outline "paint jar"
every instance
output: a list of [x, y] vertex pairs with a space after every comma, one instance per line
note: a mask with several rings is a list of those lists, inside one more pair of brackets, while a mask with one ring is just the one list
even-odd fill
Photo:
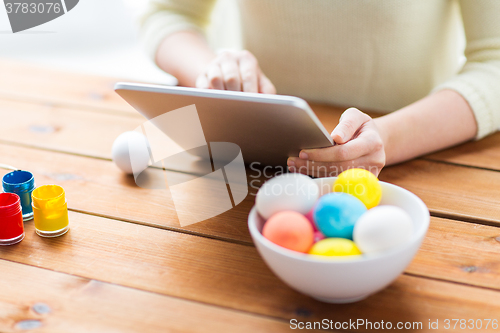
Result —
[[24, 230], [22, 212], [19, 195], [12, 193], [0, 193], [0, 245], [10, 245], [18, 243], [23, 239], [25, 235]]
[[42, 237], [55, 237], [65, 234], [69, 229], [69, 221], [64, 189], [60, 186], [56, 185], [44, 185], [35, 189], [32, 193], [32, 205], [34, 216], [35, 232]]
[[30, 172], [21, 170], [17, 170], [11, 172], [4, 175], [2, 183], [4, 192], [13, 193], [17, 194], [20, 198], [23, 219], [24, 221], [29, 220], [33, 218], [32, 201], [31, 196], [32, 192], [35, 188], [35, 182], [33, 174]]

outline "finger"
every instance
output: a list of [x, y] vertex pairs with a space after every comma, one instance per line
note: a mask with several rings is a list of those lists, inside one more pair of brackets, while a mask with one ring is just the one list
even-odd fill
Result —
[[211, 89], [213, 89], [224, 90], [224, 86], [223, 82], [222, 73], [220, 66], [218, 64], [214, 64], [209, 67], [207, 71], [207, 76], [210, 90]]
[[309, 175], [316, 177], [332, 177], [337, 176], [344, 171], [353, 168], [359, 168], [368, 170], [377, 176], [382, 168], [383, 167], [382, 162], [375, 162], [375, 158], [372, 156], [364, 156], [353, 161], [337, 162], [321, 162], [307, 161], [294, 157], [289, 158], [287, 162], [290, 172], [294, 172]]
[[271, 94], [276, 94], [276, 89], [275, 87], [269, 79], [261, 72], [259, 78], [259, 91], [260, 93]]
[[299, 154], [300, 159], [318, 162], [338, 162], [354, 160], [369, 153], [377, 148], [378, 150], [378, 145], [375, 145], [377, 137], [374, 135], [366, 134], [341, 145], [337, 145], [326, 148], [302, 150]]
[[354, 165], [353, 167], [349, 167], [345, 168], [332, 166], [329, 170], [325, 172], [322, 168], [318, 167], [314, 168], [305, 172], [300, 172], [300, 173], [314, 177], [320, 178], [321, 177], [336, 177], [340, 175], [344, 171], [354, 168], [363, 169], [369, 171], [377, 177], [379, 174], [382, 168], [377, 166], [368, 166], [368, 167], [361, 165]]
[[209, 84], [208, 79], [205, 73], [199, 75], [196, 81], [195, 86], [196, 88], [203, 89], [209, 89]]
[[241, 82], [239, 68], [238, 63], [234, 58], [228, 58], [222, 61], [220, 65], [224, 84], [226, 90], [237, 91], [242, 91]]
[[240, 75], [241, 79], [241, 84], [244, 92], [251, 92], [258, 93], [258, 66], [257, 61], [253, 55], [249, 51], [244, 51], [241, 56], [239, 60]]
[[301, 168], [298, 168], [299, 172], [303, 174], [308, 175], [315, 177], [335, 177], [339, 175], [343, 172], [350, 169], [354, 168], [366, 170], [378, 177], [384, 165], [380, 165], [370, 164], [368, 157], [366, 160], [364, 158], [356, 161], [350, 166], [346, 165], [332, 165], [328, 168], [319, 166], [312, 166], [307, 169], [305, 167]]
[[355, 108], [348, 108], [342, 115], [339, 123], [333, 131], [331, 135], [333, 140], [337, 143], [341, 144], [345, 143], [351, 139], [355, 134], [360, 127], [365, 123], [371, 120], [369, 116]]

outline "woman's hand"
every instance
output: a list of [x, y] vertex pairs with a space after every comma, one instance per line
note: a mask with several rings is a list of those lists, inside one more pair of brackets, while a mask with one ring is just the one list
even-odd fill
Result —
[[333, 131], [331, 135], [335, 145], [332, 147], [317, 149], [306, 149], [301, 151], [298, 157], [290, 157], [287, 163], [291, 172], [297, 172], [317, 177], [335, 176], [348, 169], [353, 168], [362, 168], [371, 172], [377, 176], [385, 165], [386, 159], [384, 148], [384, 142], [374, 121], [371, 117], [355, 108], [349, 108], [342, 115], [339, 123]]
[[214, 60], [209, 64], [202, 74], [199, 75], [196, 81], [196, 87], [204, 89], [213, 89], [237, 91], [260, 93], [275, 94], [276, 90], [274, 86], [271, 82], [262, 72], [255, 57], [248, 51], [224, 51], [218, 54]]

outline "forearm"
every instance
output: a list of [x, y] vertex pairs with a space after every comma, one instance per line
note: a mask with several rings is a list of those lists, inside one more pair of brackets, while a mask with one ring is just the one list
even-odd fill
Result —
[[466, 100], [457, 92], [450, 90], [442, 90], [388, 115], [375, 119], [376, 124], [381, 134], [384, 144], [386, 156], [386, 164], [390, 165], [411, 159], [421, 155], [459, 144], [475, 137], [477, 130], [476, 122], [472, 111]]
[[181, 31], [173, 34], [164, 39], [158, 48], [156, 55], [156, 62], [159, 67], [177, 78], [180, 86], [194, 87], [197, 78], [203, 71], [215, 56], [214, 52], [210, 48], [204, 37], [200, 34], [196, 32], [186, 31]]

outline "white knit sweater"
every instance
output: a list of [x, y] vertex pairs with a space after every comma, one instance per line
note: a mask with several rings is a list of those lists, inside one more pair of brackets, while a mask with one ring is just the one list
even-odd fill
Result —
[[[275, 85], [279, 93], [299, 96], [307, 100], [388, 112], [396, 110], [440, 89], [452, 89], [464, 96], [473, 109], [478, 125], [478, 139], [497, 130], [500, 126], [500, 0], [239, 0], [243, 46], [256, 56], [262, 69]], [[211, 11], [216, 0], [151, 0], [148, 11], [142, 21], [142, 36], [150, 54], [153, 58], [162, 39], [175, 31], [194, 30], [203, 32], [209, 21]], [[467, 63], [460, 69], [459, 62], [460, 52], [458, 43], [461, 31], [465, 31]]]

